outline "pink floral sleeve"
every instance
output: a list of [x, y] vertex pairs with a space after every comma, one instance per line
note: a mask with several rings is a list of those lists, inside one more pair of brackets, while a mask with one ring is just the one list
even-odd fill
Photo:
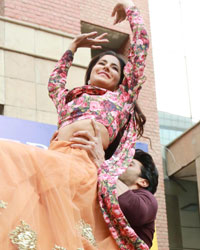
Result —
[[66, 80], [68, 72], [69, 69], [72, 64], [73, 58], [73, 53], [69, 50], [67, 50], [59, 61], [58, 61], [54, 70], [50, 76], [48, 86], [49, 95], [53, 101], [59, 113], [59, 111], [65, 102], [65, 98], [67, 91], [68, 93], [68, 89], [65, 88]]
[[[115, 152], [110, 159], [106, 160], [101, 166], [98, 171], [98, 195], [100, 207], [102, 211], [104, 219], [112, 235], [120, 249], [125, 250], [149, 250], [148, 246], [136, 233], [131, 227], [120, 208], [117, 196], [117, 179], [127, 168], [131, 163], [135, 153], [135, 143], [137, 138], [136, 129], [136, 123], [134, 119], [133, 121], [134, 115], [132, 112], [130, 121]], [[132, 7], [127, 10], [127, 17], [133, 31], [133, 42], [131, 45], [130, 52], [127, 63], [124, 70], [125, 78], [119, 89], [122, 92], [119, 98], [124, 98], [124, 102], [128, 102], [132, 108], [138, 95], [142, 83], [146, 80], [143, 74], [145, 66], [145, 61], [149, 44], [146, 31], [144, 28], [143, 22], [136, 7]], [[137, 211], [133, 211], [133, 213], [137, 213]]]
[[127, 18], [130, 24], [131, 29], [133, 33], [132, 35], [132, 39], [129, 51], [128, 60], [127, 64], [124, 68], [124, 73], [125, 77], [118, 91], [127, 92], [131, 98], [128, 100], [132, 101], [133, 96], [135, 100], [137, 97], [142, 84], [144, 83], [146, 79], [144, 75], [145, 62], [149, 45], [149, 41], [147, 32], [144, 26], [144, 23], [142, 18], [138, 9], [134, 6], [134, 7], [129, 8], [126, 10]]

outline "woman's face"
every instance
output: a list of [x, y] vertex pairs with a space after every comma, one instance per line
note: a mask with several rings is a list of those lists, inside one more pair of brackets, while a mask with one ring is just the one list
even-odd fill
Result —
[[121, 74], [121, 69], [119, 60], [114, 56], [112, 55], [105, 55], [99, 59], [93, 68], [91, 72], [90, 79], [90, 83], [91, 85], [107, 89], [113, 91], [117, 89]]

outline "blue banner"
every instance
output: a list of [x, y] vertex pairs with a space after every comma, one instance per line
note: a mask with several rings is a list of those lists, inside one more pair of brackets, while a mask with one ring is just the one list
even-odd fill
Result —
[[[16, 142], [20, 142], [25, 144], [37, 146], [41, 148], [47, 149], [49, 145], [50, 140], [53, 134], [57, 129], [57, 126], [31, 121], [14, 118], [4, 116], [0, 115], [0, 139], [16, 141]], [[140, 142], [136, 142], [136, 148], [139, 148], [146, 152], [148, 152], [148, 145], [145, 143]]]
[[57, 126], [53, 125], [50, 125], [37, 122], [8, 117], [4, 116], [0, 116], [0, 139], [12, 140], [18, 142], [20, 142], [26, 144], [37, 146], [41, 148], [47, 149], [49, 145], [50, 140], [53, 134], [56, 130]]

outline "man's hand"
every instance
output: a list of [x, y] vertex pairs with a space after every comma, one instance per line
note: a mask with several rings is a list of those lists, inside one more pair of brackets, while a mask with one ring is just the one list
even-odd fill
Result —
[[114, 8], [112, 13], [112, 17], [115, 17], [114, 23], [112, 24], [116, 24], [121, 22], [126, 19], [126, 9], [132, 6], [134, 6], [134, 3], [130, 0], [118, 0], [117, 3]]
[[107, 34], [108, 33], [104, 33], [98, 36], [96, 31], [93, 31], [95, 32], [85, 33], [79, 35], [74, 39], [69, 47], [69, 51], [70, 49], [74, 54], [78, 48], [83, 47], [91, 48], [96, 49], [101, 49], [102, 47], [101, 45], [109, 42], [109, 40], [105, 38]]
[[97, 167], [100, 167], [101, 165], [105, 160], [105, 153], [103, 148], [100, 130], [97, 124], [94, 120], [91, 120], [92, 125], [94, 130], [95, 136], [93, 136], [87, 131], [80, 131], [73, 134], [74, 137], [71, 138], [70, 141], [73, 142], [71, 145], [72, 148], [76, 148], [83, 149], [87, 151], [89, 156], [93, 162], [94, 162]]

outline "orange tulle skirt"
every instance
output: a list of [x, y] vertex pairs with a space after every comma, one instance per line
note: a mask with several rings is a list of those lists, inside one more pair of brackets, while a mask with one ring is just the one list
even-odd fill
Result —
[[86, 151], [72, 148], [68, 142], [53, 141], [48, 150], [39, 149], [35, 147], [13, 142], [0, 141], [0, 249], [5, 250], [12, 250], [16, 249], [23, 250], [31, 249], [44, 250], [89, 250], [98, 249], [106, 250], [119, 249], [111, 236], [104, 221], [98, 204], [97, 195], [97, 169], [88, 156]]

